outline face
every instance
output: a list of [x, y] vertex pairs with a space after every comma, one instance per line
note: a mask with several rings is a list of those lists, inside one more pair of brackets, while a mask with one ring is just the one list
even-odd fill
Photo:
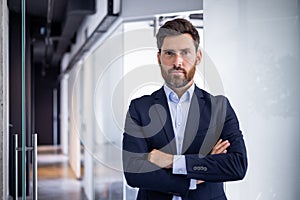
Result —
[[200, 63], [201, 59], [201, 51], [196, 52], [195, 45], [194, 47], [194, 42], [190, 34], [183, 34], [175, 36], [168, 36], [164, 39], [163, 44], [161, 48], [161, 52], [157, 53], [158, 63], [160, 64], [162, 77], [163, 77], [167, 85], [172, 88], [181, 88], [186, 86], [192, 84], [196, 68], [196, 65]]

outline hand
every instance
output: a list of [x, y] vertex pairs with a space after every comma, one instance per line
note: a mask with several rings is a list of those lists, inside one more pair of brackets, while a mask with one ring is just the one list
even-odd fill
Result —
[[162, 168], [172, 168], [173, 162], [173, 155], [165, 153], [156, 149], [155, 149], [151, 151], [148, 156], [148, 160], [152, 163]]
[[206, 182], [201, 180], [196, 180], [196, 184], [200, 184]]
[[[220, 139], [213, 148], [211, 152], [212, 156], [214, 154], [225, 154], [227, 153], [227, 149], [230, 145], [229, 141], [228, 140], [222, 141], [222, 139]], [[204, 182], [205, 181], [199, 180], [198, 181], [197, 179], [196, 184], [200, 184]]]
[[222, 139], [220, 139], [213, 148], [211, 152], [212, 156], [214, 154], [223, 154], [227, 153], [227, 149], [230, 145], [229, 141], [228, 140], [222, 141]]

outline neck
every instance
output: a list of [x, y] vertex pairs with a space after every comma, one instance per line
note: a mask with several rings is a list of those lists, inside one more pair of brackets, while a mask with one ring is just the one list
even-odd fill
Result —
[[185, 86], [178, 88], [176, 88], [172, 86], [167, 84], [169, 88], [171, 88], [177, 95], [179, 99], [180, 99], [183, 94], [190, 88], [193, 83], [193, 80], [192, 80], [185, 85]]

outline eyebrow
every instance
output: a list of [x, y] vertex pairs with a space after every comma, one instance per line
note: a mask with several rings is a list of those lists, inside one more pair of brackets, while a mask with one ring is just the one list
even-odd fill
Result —
[[[164, 51], [162, 52], [173, 51], [173, 52], [177, 50], [171, 49], [166, 49], [161, 51]], [[192, 49], [190, 48], [185, 48], [183, 49], [178, 50], [180, 51], [188, 51]]]

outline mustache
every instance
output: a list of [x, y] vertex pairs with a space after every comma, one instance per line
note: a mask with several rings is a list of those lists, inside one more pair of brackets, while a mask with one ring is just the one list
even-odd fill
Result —
[[181, 67], [181, 65], [176, 66], [174, 63], [173, 68], [172, 68], [167, 71], [171, 72], [176, 71], [182, 71], [185, 75], [187, 73], [185, 69]]

